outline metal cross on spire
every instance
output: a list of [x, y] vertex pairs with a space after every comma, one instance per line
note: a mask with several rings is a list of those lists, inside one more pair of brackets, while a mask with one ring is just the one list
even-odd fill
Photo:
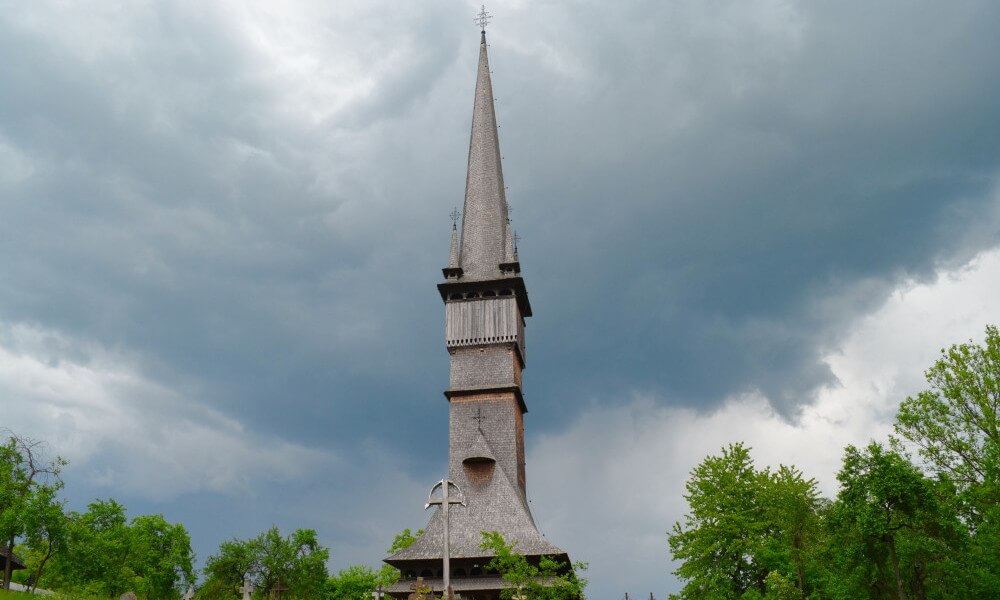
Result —
[[471, 418], [477, 421], [478, 427], [481, 431], [482, 427], [482, 422], [488, 418], [482, 415], [481, 407], [477, 407], [477, 414]]
[[474, 20], [481, 28], [484, 33], [485, 29], [493, 15], [487, 12], [483, 4], [480, 12]]
[[517, 253], [518, 245], [519, 241], [522, 239], [515, 230], [513, 236], [513, 238], [514, 252]]
[[457, 207], [455, 207], [449, 216], [453, 222], [453, 228], [457, 228], [457, 220], [461, 217], [461, 213], [457, 209]]

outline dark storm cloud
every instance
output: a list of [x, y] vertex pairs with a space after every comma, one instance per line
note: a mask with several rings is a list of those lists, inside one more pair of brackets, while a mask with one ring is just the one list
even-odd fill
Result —
[[[417, 286], [411, 253], [413, 233], [396, 218], [380, 219], [411, 191], [392, 178], [400, 163], [389, 150], [376, 150], [357, 131], [394, 118], [401, 106], [424, 96], [406, 81], [426, 89], [437, 79], [432, 73], [455, 60], [455, 52], [420, 53], [405, 64], [421, 76], [404, 73], [375, 89], [372, 99], [328, 126], [312, 128], [283, 116], [275, 107], [282, 99], [247, 59], [247, 48], [218, 22], [203, 22], [166, 7], [126, 22], [140, 31], [122, 32], [126, 49], [86, 61], [58, 40], [8, 23], [2, 39], [8, 44], [3, 76], [10, 86], [2, 99], [4, 139], [33, 161], [36, 174], [7, 193], [4, 246], [9, 257], [3, 307], [5, 319], [42, 323], [142, 353], [158, 379], [204, 387], [211, 403], [272, 423], [285, 421], [288, 435], [309, 435], [314, 415], [337, 405], [361, 418], [374, 407], [357, 398], [385, 394], [373, 380], [386, 367], [401, 375], [413, 361], [379, 349], [390, 340], [401, 348], [411, 344], [410, 322], [397, 307]], [[423, 294], [426, 316], [436, 310], [430, 294]], [[287, 405], [304, 408], [308, 417], [297, 416]], [[357, 430], [347, 418], [343, 430], [339, 434]], [[400, 212], [412, 217], [418, 202]], [[391, 391], [400, 396], [404, 387], [400, 381]], [[423, 259], [424, 272], [436, 263]]]
[[[648, 9], [645, 22], [634, 20], [630, 8], [601, 7], [603, 25], [550, 41], [564, 56], [593, 61], [583, 76], [549, 82], [509, 68], [501, 85], [518, 91], [511, 103], [500, 102], [509, 180], [525, 185], [514, 197], [527, 267], [536, 305], [535, 356], [558, 357], [548, 364], [540, 396], [558, 395], [568, 382], [572, 396], [598, 391], [603, 398], [626, 386], [655, 389], [700, 405], [756, 387], [787, 409], [804, 400], [830, 376], [817, 359], [856, 315], [878, 302], [900, 277], [927, 277], [939, 262], [963, 260], [998, 240], [997, 234], [969, 236], [968, 229], [990, 213], [1000, 148], [996, 103], [1000, 75], [986, 56], [997, 56], [996, 16], [988, 5], [871, 7], [856, 5], [806, 7], [772, 4], [773, 13], [744, 20], [736, 6], [684, 20], [676, 5]], [[527, 130], [534, 114], [554, 115], [553, 122]]]
[[[436, 284], [446, 257], [451, 207], [461, 206], [478, 37], [465, 8], [436, 3], [295, 6], [298, 16], [274, 18], [247, 10], [147, 4], [128, 11], [63, 16], [42, 4], [0, 17], [0, 148], [29, 174], [0, 178], [0, 320], [53, 330], [128, 354], [145, 376], [256, 431], [330, 451], [359, 464], [294, 489], [304, 497], [355, 499], [359, 488], [383, 495], [381, 472], [390, 467], [401, 482], [436, 478], [446, 451], [446, 357]], [[998, 242], [995, 186], [1000, 156], [999, 9], [992, 3], [583, 2], [498, 6], [490, 40], [506, 178], [535, 316], [528, 324], [528, 432], [552, 431], [587, 403], [625, 401], [638, 390], [667, 403], [711, 409], [730, 394], [760, 389], [788, 415], [832, 377], [820, 358], [855, 318], [879, 304], [902, 277], [929, 277], [940, 264], [957, 264]], [[377, 527], [355, 506], [325, 518], [340, 526]], [[265, 528], [273, 510], [240, 514]], [[277, 503], [277, 491], [258, 490], [260, 504]], [[326, 506], [319, 500], [302, 511], [321, 515]]]

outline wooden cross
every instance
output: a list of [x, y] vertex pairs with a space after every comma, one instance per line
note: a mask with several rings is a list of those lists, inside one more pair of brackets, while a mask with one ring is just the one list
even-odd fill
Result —
[[282, 591], [288, 591], [288, 588], [282, 585], [280, 578], [277, 582], [276, 586], [271, 589], [271, 598], [275, 600], [280, 600]]
[[484, 32], [485, 28], [493, 16], [487, 12], [483, 4], [480, 12], [474, 20], [478, 24]]
[[254, 587], [251, 582], [249, 576], [245, 576], [243, 586], [237, 590], [239, 592], [243, 594], [243, 600], [251, 600], [251, 596], [254, 591]]
[[411, 600], [423, 597], [423, 590], [425, 589], [423, 577], [418, 577], [415, 582], [410, 584], [410, 589], [414, 592], [408, 596]]

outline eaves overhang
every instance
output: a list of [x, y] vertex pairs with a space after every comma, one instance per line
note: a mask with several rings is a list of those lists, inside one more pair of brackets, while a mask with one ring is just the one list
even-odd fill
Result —
[[519, 277], [500, 277], [495, 279], [464, 281], [460, 279], [441, 282], [437, 286], [443, 301], [447, 302], [450, 295], [457, 292], [492, 290], [498, 287], [512, 289], [517, 300], [518, 306], [523, 317], [532, 317], [532, 312], [525, 284], [523, 278]]

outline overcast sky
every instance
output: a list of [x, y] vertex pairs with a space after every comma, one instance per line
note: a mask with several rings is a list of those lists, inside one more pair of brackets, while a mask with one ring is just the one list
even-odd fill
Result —
[[[68, 459], [66, 495], [74, 509], [97, 497], [115, 496], [134, 514], [156, 512], [187, 526], [202, 561], [226, 538], [252, 536], [270, 526], [315, 528], [332, 551], [331, 568], [378, 563], [396, 531], [425, 525], [424, 494], [446, 469], [448, 360], [443, 341], [443, 309], [435, 287], [447, 258], [452, 208], [462, 203], [478, 44], [477, 3], [444, 1], [78, 2], [0, 0], [0, 426], [44, 440]], [[527, 323], [526, 416], [529, 494], [541, 530], [575, 559], [589, 561], [593, 599], [676, 591], [665, 533], [684, 513], [683, 484], [692, 466], [727, 443], [745, 439], [760, 464], [795, 463], [832, 493], [843, 446], [885, 436], [899, 401], [922, 388], [922, 373], [944, 344], [982, 338], [983, 326], [1000, 318], [1000, 5], [990, 1], [795, 2], [776, 0], [633, 2], [510, 2], [491, 2], [490, 51], [506, 182], [534, 315]]]

